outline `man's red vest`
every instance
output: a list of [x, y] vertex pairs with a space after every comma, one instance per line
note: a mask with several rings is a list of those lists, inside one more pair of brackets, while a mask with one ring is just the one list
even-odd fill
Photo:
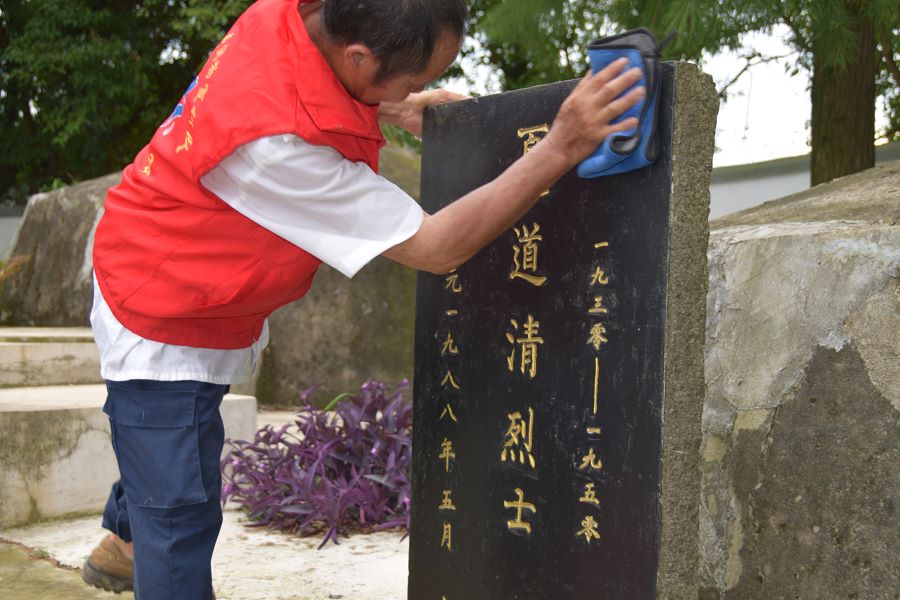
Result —
[[321, 261], [238, 213], [202, 186], [199, 179], [241, 145], [261, 137], [291, 133], [312, 144], [330, 146], [352, 161], [363, 161], [377, 172], [378, 151], [384, 142], [377, 122], [377, 107], [363, 105], [349, 95], [309, 37], [298, 10], [298, 0], [261, 0], [246, 11], [217, 47], [172, 114], [124, 172], [121, 183], [108, 191], [103, 216], [96, 231], [93, 255], [94, 267], [102, 294], [117, 319], [129, 330], [149, 340], [196, 347], [228, 349], [247, 347], [259, 337], [265, 319], [274, 309], [304, 296]]

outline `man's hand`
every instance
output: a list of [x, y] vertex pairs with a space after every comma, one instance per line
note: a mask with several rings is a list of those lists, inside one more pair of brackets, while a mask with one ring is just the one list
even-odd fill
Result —
[[589, 71], [563, 103], [549, 133], [541, 143], [551, 145], [573, 166], [594, 152], [604, 139], [613, 133], [635, 128], [638, 124], [637, 118], [629, 118], [615, 124], [609, 123], [645, 96], [645, 88], [640, 86], [623, 95], [626, 90], [640, 80], [641, 70], [637, 68], [621, 73], [628, 63], [627, 59], [619, 59], [594, 75]]
[[432, 215], [426, 215], [420, 230], [409, 239], [386, 251], [383, 255], [410, 267], [435, 273], [446, 273], [462, 264], [524, 215], [535, 203], [542, 192], [594, 151], [609, 134], [635, 127], [638, 120], [630, 118], [614, 125], [609, 122], [638, 102], [645, 92], [642, 86], [623, 93], [640, 80], [641, 72], [637, 68], [622, 73], [628, 61], [616, 61], [595, 75], [587, 74], [565, 100], [548, 134], [528, 152], [495, 179], [476, 189]]
[[427, 106], [467, 99], [469, 97], [442, 89], [435, 89], [411, 94], [401, 102], [396, 103], [384, 102], [379, 105], [379, 119], [384, 122], [398, 126], [408, 131], [417, 137], [421, 137], [423, 124], [423, 112]]

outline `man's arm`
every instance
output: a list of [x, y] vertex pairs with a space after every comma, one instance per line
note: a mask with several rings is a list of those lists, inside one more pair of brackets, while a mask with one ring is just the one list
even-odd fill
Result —
[[385, 256], [415, 269], [444, 274], [460, 266], [524, 215], [536, 202], [542, 193], [579, 162], [591, 154], [609, 134], [635, 127], [638, 121], [632, 118], [613, 125], [609, 122], [636, 103], [644, 95], [644, 88], [638, 87], [621, 98], [617, 97], [640, 79], [640, 70], [634, 69], [619, 75], [628, 61], [620, 60], [594, 75], [589, 73], [572, 92], [563, 104], [549, 132], [542, 141], [494, 180], [469, 193], [432, 215], [426, 215], [419, 231], [409, 239], [383, 252]]

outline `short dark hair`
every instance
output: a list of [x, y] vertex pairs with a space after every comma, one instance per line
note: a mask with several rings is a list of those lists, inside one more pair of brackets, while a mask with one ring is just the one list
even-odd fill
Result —
[[422, 72], [428, 65], [439, 37], [446, 32], [461, 38], [465, 31], [467, 12], [465, 0], [324, 0], [324, 22], [329, 35], [338, 42], [346, 44], [361, 43], [368, 47], [381, 61], [381, 67], [375, 78], [379, 81], [402, 74]]

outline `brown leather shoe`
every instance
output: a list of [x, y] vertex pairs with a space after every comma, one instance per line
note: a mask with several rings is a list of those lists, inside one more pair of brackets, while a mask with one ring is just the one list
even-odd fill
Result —
[[93, 551], [85, 563], [81, 571], [82, 578], [86, 583], [99, 588], [117, 593], [133, 589], [133, 562], [123, 554], [109, 536], [106, 536]]

